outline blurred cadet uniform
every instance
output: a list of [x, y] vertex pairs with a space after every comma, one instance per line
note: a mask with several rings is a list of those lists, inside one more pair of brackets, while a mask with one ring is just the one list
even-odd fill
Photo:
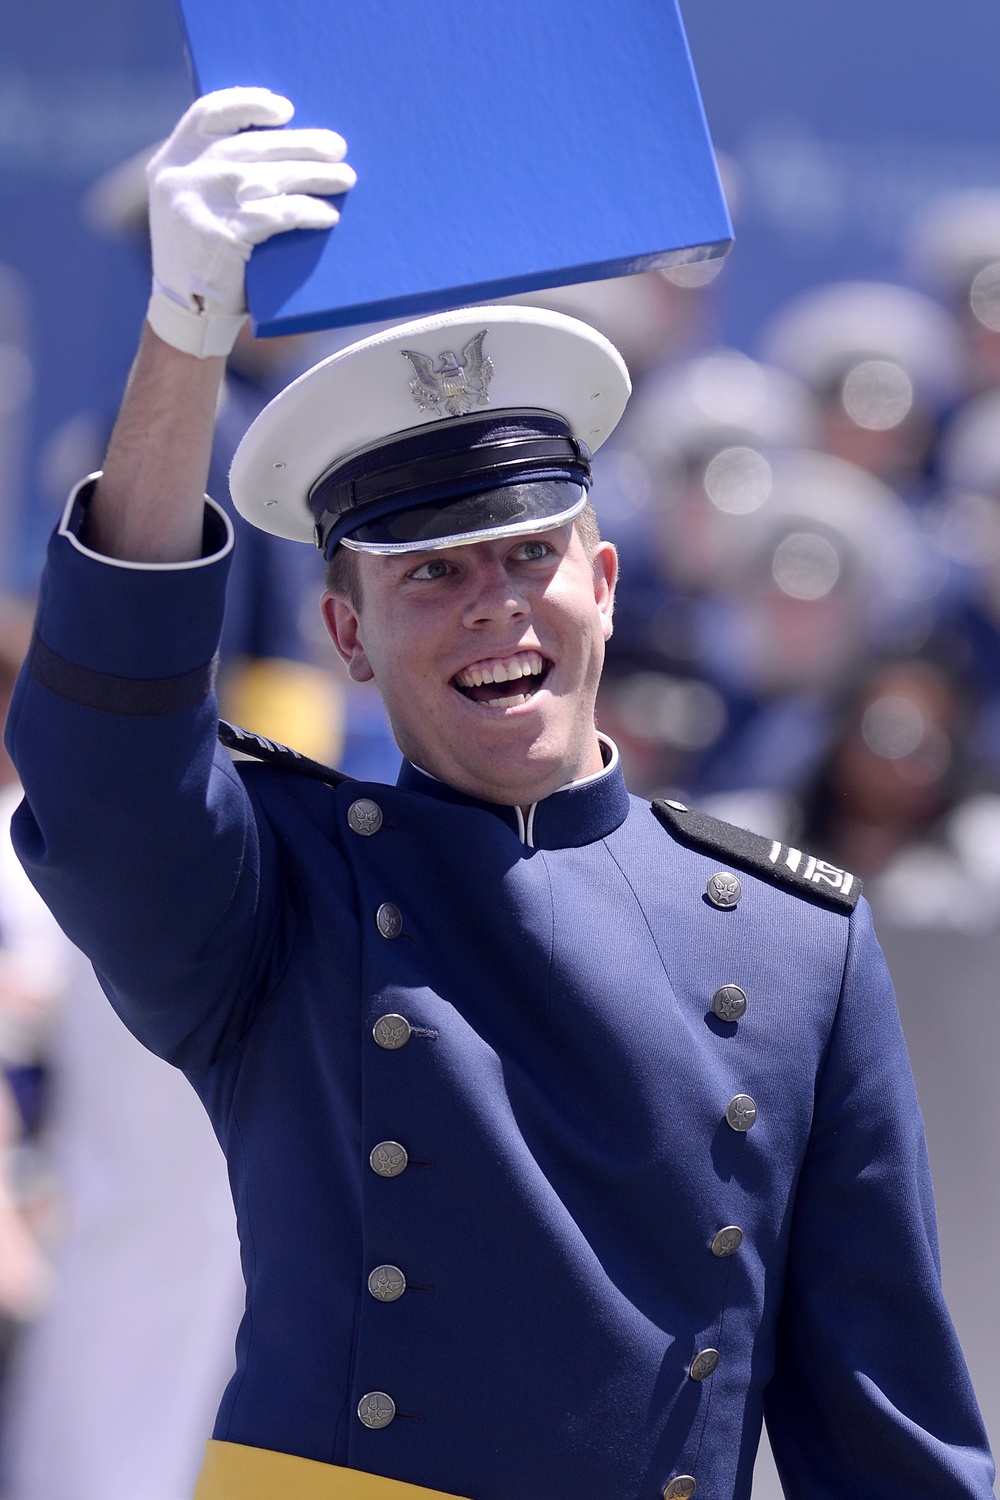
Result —
[[817, 396], [822, 408], [822, 448], [867, 470], [895, 488], [909, 502], [920, 503], [927, 497], [939, 424], [966, 389], [961, 335], [956, 321], [938, 304], [915, 290], [887, 283], [847, 282], [827, 285], [800, 295], [779, 311], [761, 337], [763, 356], [804, 381]]
[[941, 491], [932, 513], [933, 537], [949, 569], [949, 586], [941, 608], [934, 639], [935, 649], [966, 687], [976, 703], [965, 752], [980, 786], [995, 786], [1000, 778], [1000, 391], [986, 391], [975, 397], [958, 412], [942, 439], [940, 463]]
[[[122, 1015], [147, 1044], [185, 1069], [228, 1147], [249, 1290], [237, 1361], [199, 1494], [241, 1494], [239, 1475], [272, 1476], [274, 1494], [321, 1481], [283, 1453], [329, 1465], [330, 1494], [354, 1495], [345, 1467], [479, 1500], [747, 1496], [764, 1406], [779, 1462], [792, 1490], [835, 1496], [852, 1480], [885, 1496], [989, 1495], [992, 1466], [937, 1284], [935, 1230], [919, 1120], [890, 987], [851, 875], [682, 809], [630, 800], [611, 744], [604, 770], [521, 812], [466, 796], [405, 763], [397, 787], [350, 782], [243, 735], [233, 741], [272, 764], [231, 763], [214, 745], [217, 712], [208, 670], [219, 628], [230, 533], [219, 510], [207, 510], [205, 558], [191, 565], [113, 566], [79, 539], [90, 489], [82, 489], [53, 542], [35, 648], [11, 727], [29, 791], [15, 833], [33, 877], [92, 955]], [[415, 422], [401, 350], [471, 345], [487, 328], [495, 374], [485, 424], [550, 432], [527, 445], [562, 443], [548, 411], [586, 407], [596, 335], [547, 315], [486, 308], [411, 325], [308, 376], [249, 447], [248, 481], [267, 494], [267, 453], [291, 438], [278, 419], [299, 403], [299, 437], [331, 406], [358, 433]], [[352, 485], [377, 489], [371, 506], [336, 523], [367, 539], [421, 512], [378, 518], [378, 464], [394, 465], [377, 444], [353, 463]], [[445, 424], [425, 412], [409, 459], [486, 462]], [[318, 512], [339, 493], [336, 465], [313, 499]], [[73, 742], [72, 766], [54, 765], [45, 745]], [[563, 465], [585, 472], [572, 426]], [[608, 352], [599, 390], [614, 391]], [[444, 526], [448, 503], [423, 510]]]
[[818, 415], [809, 392], [791, 376], [725, 349], [653, 372], [641, 386], [610, 448], [595, 460], [601, 497], [618, 489], [632, 494], [631, 525], [609, 527], [621, 553], [626, 586], [620, 591], [601, 701], [601, 714], [619, 738], [631, 778], [637, 786], [651, 791], [670, 785], [696, 789], [722, 747], [738, 735], [755, 705], [741, 680], [719, 682], [705, 656], [704, 632], [712, 632], [720, 579], [731, 566], [742, 517], [763, 503], [771, 487], [768, 453], [809, 444], [818, 431]]
[[[27, 878], [10, 842], [8, 823], [23, 795], [7, 752], [0, 750], [0, 1065], [0, 1379], [7, 1381], [11, 1354], [23, 1334], [23, 1324], [39, 1311], [49, 1288], [48, 1266], [42, 1243], [51, 1233], [55, 1203], [51, 1175], [41, 1135], [47, 1091], [51, 1033], [65, 995], [67, 944], [54, 919]], [[31, 633], [31, 613], [24, 601], [0, 596], [0, 718], [4, 718]]]
[[[795, 797], [822, 761], [834, 722], [837, 696], [865, 654], [888, 643], [909, 639], [925, 608], [925, 546], [899, 500], [885, 485], [853, 464], [804, 448], [817, 433], [818, 417], [811, 395], [794, 377], [726, 350], [672, 369], [643, 389], [622, 439], [649, 477], [650, 495], [644, 515], [651, 545], [624, 548], [625, 587], [609, 652], [609, 674], [601, 699], [602, 721], [618, 735], [631, 764], [645, 745], [673, 746], [674, 755], [650, 756], [649, 774], [638, 783], [652, 792], [670, 784], [699, 801], [735, 790]], [[639, 574], [638, 605], [631, 583]]]

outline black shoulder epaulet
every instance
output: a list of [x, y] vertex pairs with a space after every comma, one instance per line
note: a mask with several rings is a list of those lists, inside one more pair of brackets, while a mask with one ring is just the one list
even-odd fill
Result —
[[847, 912], [853, 911], [861, 893], [862, 881], [857, 877], [798, 849], [730, 824], [676, 801], [658, 800], [652, 803], [653, 812], [673, 836], [683, 843], [705, 852], [725, 856], [726, 862], [740, 866], [753, 874], [802, 896], [809, 896]]
[[221, 719], [218, 724], [218, 739], [226, 749], [239, 752], [254, 759], [278, 766], [283, 769], [321, 781], [333, 786], [338, 786], [351, 778], [290, 748]]

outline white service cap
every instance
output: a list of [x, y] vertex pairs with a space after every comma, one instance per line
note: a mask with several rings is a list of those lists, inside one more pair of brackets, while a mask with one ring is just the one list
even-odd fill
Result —
[[317, 542], [327, 556], [339, 542], [356, 549], [390, 553], [440, 547], [495, 536], [542, 530], [562, 523], [583, 508], [590, 482], [590, 455], [613, 432], [632, 389], [623, 359], [605, 337], [579, 320], [548, 310], [507, 305], [451, 311], [385, 329], [334, 354], [294, 381], [263, 410], [245, 435], [233, 460], [230, 482], [236, 508], [256, 526], [286, 538]]

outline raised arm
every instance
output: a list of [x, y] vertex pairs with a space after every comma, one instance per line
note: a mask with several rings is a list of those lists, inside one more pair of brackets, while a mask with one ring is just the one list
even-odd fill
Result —
[[69, 936], [91, 957], [124, 1020], [148, 1046], [185, 1066], [202, 1067], [240, 1032], [266, 985], [288, 923], [269, 836], [216, 736], [218, 716], [213, 684], [232, 534], [226, 515], [204, 497], [218, 392], [226, 355], [245, 319], [244, 270], [252, 245], [283, 229], [330, 225], [338, 210], [314, 193], [338, 193], [353, 183], [340, 138], [327, 131], [276, 129], [291, 117], [292, 105], [265, 90], [241, 88], [207, 96], [194, 105], [149, 166], [154, 282], [143, 339], [110, 446], [104, 475], [77, 490], [50, 545], [33, 642], [8, 721], [7, 740], [26, 795], [11, 825], [15, 848], [31, 879]]
[[113, 558], [141, 563], [174, 563], [198, 559], [202, 548], [202, 512], [218, 396], [226, 358], [246, 317], [244, 273], [253, 245], [292, 228], [329, 228], [339, 220], [339, 210], [320, 195], [339, 195], [354, 185], [354, 172], [343, 160], [347, 147], [339, 135], [324, 129], [282, 129], [294, 114], [291, 102], [264, 89], [237, 87], [207, 95], [194, 104], [149, 164], [150, 218], [154, 281], [143, 337], [97, 488], [89, 507], [83, 540], [94, 550]]
[[172, 563], [197, 559], [202, 551], [204, 501], [218, 399], [226, 359], [221, 356], [199, 359], [168, 345], [146, 324], [105, 460], [104, 469], [91, 502], [82, 540], [93, 550], [115, 559], [144, 563]]

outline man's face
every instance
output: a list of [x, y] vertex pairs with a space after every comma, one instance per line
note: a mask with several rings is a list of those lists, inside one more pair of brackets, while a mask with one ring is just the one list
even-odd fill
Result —
[[495, 803], [528, 805], [570, 781], [602, 769], [594, 725], [594, 704], [611, 624], [617, 560], [613, 547], [602, 542], [591, 558], [572, 524], [546, 532], [392, 557], [358, 554], [362, 599], [358, 610], [338, 594], [325, 594], [322, 607], [328, 628], [355, 681], [375, 679], [384, 699], [398, 745], [411, 761], [455, 788]]

